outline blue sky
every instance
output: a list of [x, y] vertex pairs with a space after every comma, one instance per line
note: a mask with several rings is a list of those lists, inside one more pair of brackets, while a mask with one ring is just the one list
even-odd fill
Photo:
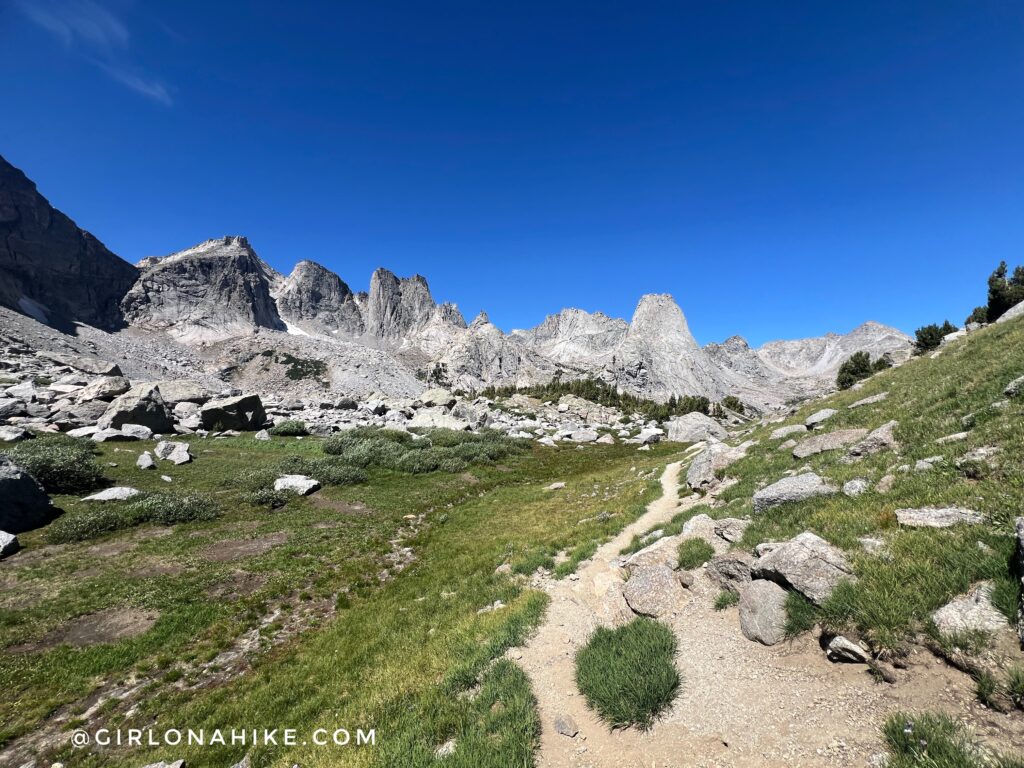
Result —
[[457, 302], [469, 319], [482, 308], [503, 329], [533, 325], [565, 305], [629, 317], [641, 293], [670, 292], [677, 298], [702, 344], [739, 333], [754, 342], [847, 330], [870, 318], [908, 330], [946, 316], [957, 323], [984, 298], [985, 278], [999, 260], [1024, 263], [1024, 4], [1007, 2], [801, 3], [692, 2], [348, 3], [148, 3], [125, 0], [8, 0], [0, 3], [0, 66], [5, 86], [0, 152], [29, 175], [52, 202], [128, 260], [165, 253], [223, 234], [247, 234], [260, 255], [280, 271], [307, 257], [336, 270], [354, 289], [365, 289], [375, 267], [426, 275], [437, 299]]

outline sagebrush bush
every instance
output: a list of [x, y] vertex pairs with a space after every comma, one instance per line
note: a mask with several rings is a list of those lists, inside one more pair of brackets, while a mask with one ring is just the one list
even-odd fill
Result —
[[428, 430], [418, 437], [396, 430], [356, 429], [333, 436], [323, 441], [322, 450], [339, 461], [354, 467], [387, 469], [412, 474], [440, 471], [451, 473], [464, 471], [471, 463], [489, 463], [525, 450], [521, 442], [495, 432], [476, 434], [446, 430]]
[[268, 430], [269, 433], [276, 436], [305, 436], [309, 434], [304, 421], [298, 420], [287, 420], [281, 422]]
[[200, 493], [177, 494], [169, 493], [154, 493], [129, 502], [128, 509], [142, 521], [170, 525], [181, 523], [213, 520], [220, 516], [222, 511], [217, 503], [207, 495]]
[[198, 493], [183, 494], [155, 493], [122, 504], [111, 502], [96, 506], [81, 513], [59, 517], [47, 530], [47, 540], [56, 543], [67, 543], [95, 538], [104, 534], [137, 526], [146, 523], [155, 523], [163, 525], [214, 520], [223, 512], [215, 501], [205, 495]]
[[588, 704], [611, 727], [637, 726], [644, 730], [651, 726], [655, 718], [671, 704], [680, 687], [680, 677], [674, 662], [678, 642], [671, 629], [653, 619], [639, 618], [615, 629], [599, 627], [576, 655], [576, 681]]
[[255, 506], [263, 506], [273, 509], [278, 509], [285, 506], [290, 498], [296, 495], [292, 492], [275, 490], [271, 487], [264, 487], [249, 492], [242, 497], [245, 501]]
[[36, 479], [47, 493], [56, 494], [79, 493], [95, 489], [104, 482], [102, 470], [95, 456], [95, 447], [91, 442], [62, 435], [39, 436], [39, 437], [19, 443], [6, 451], [14, 461]]

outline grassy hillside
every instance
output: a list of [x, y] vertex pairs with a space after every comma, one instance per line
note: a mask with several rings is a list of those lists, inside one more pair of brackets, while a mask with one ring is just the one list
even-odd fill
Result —
[[[661, 446], [641, 454], [632, 446], [591, 446], [584, 450], [531, 447], [496, 461], [474, 461], [466, 471], [409, 473], [369, 466], [367, 482], [326, 488], [311, 498], [292, 498], [279, 510], [252, 503], [251, 479], [323, 460], [322, 440], [279, 438], [263, 443], [245, 437], [215, 441], [191, 440], [194, 463], [146, 472], [135, 468], [135, 457], [152, 443], [102, 444], [97, 458], [110, 482], [150, 492], [188, 489], [218, 502], [221, 518], [168, 526], [148, 524], [96, 536], [89, 522], [101, 512], [73, 496], [57, 496], [64, 520], [21, 537], [27, 550], [0, 564], [4, 588], [0, 617], [1, 744], [37, 729], [55, 712], [63, 717], [62, 731], [81, 724], [130, 727], [153, 722], [196, 728], [376, 728], [377, 747], [278, 747], [255, 752], [253, 765], [427, 765], [446, 740], [458, 740], [448, 765], [528, 765], [538, 729], [529, 684], [518, 667], [500, 659], [506, 647], [520, 642], [542, 613], [545, 597], [494, 569], [568, 553], [564, 573], [603, 540], [634, 519], [658, 492], [656, 475], [680, 446]], [[54, 755], [77, 766], [140, 765], [155, 759], [188, 758], [191, 764], [231, 765], [249, 750], [236, 747], [121, 749], [103, 755], [69, 749], [64, 734]], [[60, 644], [61, 632], [81, 618], [102, 617], [113, 609], [156, 621], [147, 632], [103, 644], [75, 647]], [[98, 696], [124, 681], [142, 688], [126, 705], [110, 700], [88, 713]], [[401, 574], [382, 582], [380, 576], [403, 547], [412, 547], [412, 559]], [[238, 667], [231, 654], [247, 641], [264, 648]], [[60, 531], [86, 531], [90, 539], [64, 544], [49, 543]], [[544, 490], [554, 480], [568, 483], [563, 491]]]

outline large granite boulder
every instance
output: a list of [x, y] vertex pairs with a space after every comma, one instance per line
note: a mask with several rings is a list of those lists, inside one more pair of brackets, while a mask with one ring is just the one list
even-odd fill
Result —
[[798, 443], [791, 452], [795, 458], [801, 459], [824, 452], [835, 450], [846, 447], [864, 438], [869, 432], [865, 429], [842, 429], [813, 436]]
[[686, 593], [676, 573], [666, 566], [652, 566], [633, 571], [623, 590], [623, 595], [630, 608], [636, 613], [655, 618], [669, 614], [677, 610], [686, 598]]
[[692, 443], [714, 439], [720, 441], [727, 439], [727, 433], [724, 427], [716, 420], [702, 413], [692, 412], [671, 419], [666, 423], [667, 433], [666, 439], [671, 442]]
[[173, 408], [181, 403], [189, 403], [202, 404], [211, 399], [211, 392], [204, 386], [196, 381], [184, 379], [176, 380], [163, 380], [153, 383], [158, 387], [165, 402]]
[[755, 562], [752, 571], [753, 577], [776, 581], [801, 593], [814, 603], [819, 605], [830, 596], [835, 587], [843, 580], [855, 580], [852, 569], [842, 552], [814, 533], [806, 531], [773, 549]]
[[37, 528], [47, 523], [53, 511], [50, 499], [36, 480], [4, 454], [0, 454], [0, 530], [16, 534]]
[[104, 376], [95, 380], [77, 392], [76, 397], [77, 402], [83, 403], [95, 400], [110, 401], [130, 390], [131, 386], [128, 380], [122, 376]]
[[438, 428], [456, 431], [465, 431], [470, 429], [470, 423], [446, 413], [442, 408], [422, 408], [417, 411], [407, 425], [411, 429], [421, 428], [428, 429]]
[[786, 611], [786, 590], [771, 581], [757, 580], [745, 584], [740, 591], [739, 612], [741, 631], [746, 638], [768, 646], [773, 645], [785, 639]]
[[267, 418], [260, 396], [253, 394], [249, 394], [213, 400], [206, 403], [200, 410], [201, 423], [204, 429], [218, 430], [258, 431], [264, 427]]
[[811, 471], [794, 476], [784, 478], [771, 485], [756, 492], [753, 497], [753, 504], [755, 513], [761, 513], [779, 505], [801, 501], [815, 497], [832, 495], [838, 492], [837, 488], [828, 484], [819, 476]]
[[172, 413], [163, 399], [159, 389], [151, 384], [141, 384], [133, 387], [113, 401], [99, 420], [98, 425], [105, 429], [118, 429], [125, 424], [135, 424], [142, 425], [158, 433], [173, 431]]

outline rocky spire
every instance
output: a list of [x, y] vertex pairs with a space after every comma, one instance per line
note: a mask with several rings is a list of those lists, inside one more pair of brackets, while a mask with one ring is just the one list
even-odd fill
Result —
[[432, 316], [436, 305], [432, 298], [425, 278], [419, 275], [408, 278], [399, 278], [387, 269], [379, 268], [372, 275], [366, 313], [366, 333], [373, 337], [384, 339], [396, 339], [426, 324]]
[[313, 261], [303, 260], [298, 263], [283, 284], [276, 297], [278, 312], [286, 322], [302, 327], [307, 325], [323, 332], [348, 336], [360, 336], [364, 330], [364, 322], [354, 294], [338, 275]]

